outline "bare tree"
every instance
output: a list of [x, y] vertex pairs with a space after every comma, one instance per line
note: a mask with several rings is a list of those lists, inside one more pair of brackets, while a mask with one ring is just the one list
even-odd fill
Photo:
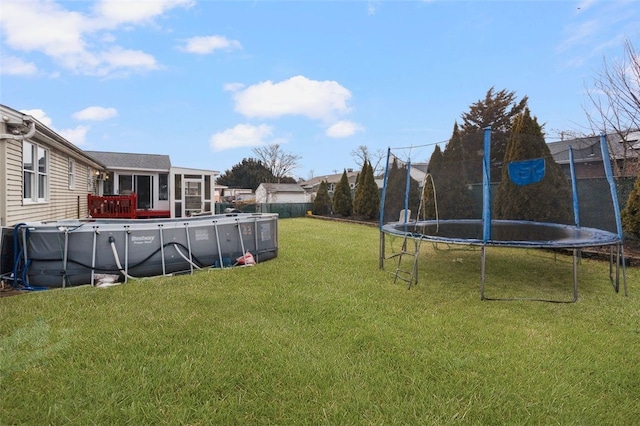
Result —
[[281, 179], [289, 176], [291, 172], [298, 167], [298, 161], [302, 158], [300, 156], [284, 152], [278, 143], [253, 148], [253, 152], [258, 158], [271, 172], [276, 179], [280, 182]]
[[624, 147], [622, 164], [617, 167], [616, 174], [621, 175], [626, 172], [628, 155], [631, 148], [627, 138], [630, 133], [640, 130], [640, 58], [631, 41], [627, 38], [624, 43], [624, 57], [618, 61], [608, 61], [604, 58], [602, 69], [595, 77], [593, 83], [593, 88], [587, 91], [590, 102], [594, 108], [592, 113], [584, 107], [588, 119], [594, 133], [604, 132], [618, 134]]
[[373, 154], [370, 152], [368, 147], [364, 145], [360, 145], [350, 153], [358, 167], [357, 168], [361, 170], [365, 162], [367, 162], [371, 165], [375, 176], [381, 173], [380, 166], [381, 161], [386, 157], [386, 153], [381, 149], [376, 150]]

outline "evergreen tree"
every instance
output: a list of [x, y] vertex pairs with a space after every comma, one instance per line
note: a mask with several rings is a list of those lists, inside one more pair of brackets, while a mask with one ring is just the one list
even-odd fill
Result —
[[326, 215], [331, 213], [331, 199], [328, 190], [327, 186], [326, 181], [321, 181], [315, 198], [313, 204], [313, 213], [316, 215]]
[[468, 182], [466, 158], [462, 142], [462, 136], [456, 123], [453, 130], [452, 136], [441, 155], [433, 159], [437, 162], [432, 166], [430, 162], [430, 168], [436, 189], [437, 202], [438, 206], [438, 214], [439, 218], [448, 219], [464, 219], [471, 218], [473, 214], [472, 202], [467, 187]]
[[246, 188], [255, 191], [261, 183], [269, 183], [276, 182], [276, 179], [268, 168], [263, 165], [261, 161], [251, 158], [245, 159], [233, 166], [231, 170], [227, 170], [216, 179], [216, 184], [227, 186], [233, 188]]
[[640, 238], [640, 173], [639, 171], [633, 189], [629, 195], [625, 207], [621, 213], [621, 217], [624, 230], [637, 238]]
[[[360, 194], [359, 209], [358, 215], [362, 216], [366, 219], [372, 219], [379, 215], [380, 199], [378, 188], [376, 184], [372, 165], [367, 162], [363, 166], [363, 170], [361, 174], [362, 177], [360, 183], [362, 190]], [[355, 210], [355, 203], [354, 201], [354, 212]]]
[[480, 100], [471, 105], [469, 111], [462, 115], [463, 122], [462, 131], [466, 133], [472, 133], [477, 130], [481, 130], [490, 125], [493, 131], [507, 133], [510, 131], [513, 118], [522, 113], [527, 106], [528, 98], [526, 95], [523, 99], [516, 103], [516, 97], [514, 91], [509, 92], [505, 89], [494, 93], [494, 86], [487, 91], [484, 100]]
[[361, 172], [358, 175], [356, 179], [356, 185], [353, 202], [353, 214], [357, 216], [362, 215], [362, 207], [364, 195], [365, 187], [364, 182], [368, 164], [366, 159], [363, 164]]
[[[502, 172], [502, 179], [496, 192], [494, 218], [501, 219], [524, 220], [557, 223], [572, 223], [572, 194], [569, 182], [559, 166], [553, 159], [548, 147], [545, 142], [542, 128], [535, 117], [531, 117], [527, 107], [524, 112], [514, 119], [504, 159], [505, 166]], [[545, 165], [544, 177], [538, 182], [517, 186], [509, 176], [508, 164], [514, 161], [531, 160], [529, 159], [543, 158]]]
[[[428, 163], [429, 167], [427, 173], [431, 175], [431, 179], [427, 179], [425, 182], [426, 187], [423, 190], [423, 198], [422, 202], [423, 210], [421, 214], [424, 219], [436, 219], [436, 209], [438, 201], [437, 197], [438, 195], [438, 187], [436, 187], [436, 183], [434, 176], [438, 174], [442, 167], [443, 155], [442, 151], [438, 145], [436, 145]], [[434, 187], [436, 188], [434, 193]]]
[[353, 207], [352, 197], [347, 175], [346, 170], [344, 170], [341, 178], [334, 192], [333, 199], [333, 212], [346, 217], [351, 216]]
[[512, 121], [516, 116], [523, 112], [527, 105], [528, 99], [527, 95], [517, 103], [515, 92], [504, 89], [496, 93], [493, 87], [487, 91], [484, 99], [478, 101], [471, 105], [469, 111], [462, 115], [463, 122], [461, 128], [461, 143], [464, 149], [464, 153], [468, 166], [466, 171], [467, 177], [467, 183], [478, 183], [482, 181], [482, 163], [484, 135], [483, 129], [491, 125], [491, 175], [496, 177], [500, 175]]
[[[400, 213], [405, 207], [405, 198], [407, 174], [407, 166], [403, 164], [400, 168], [398, 165], [397, 159], [394, 157], [392, 164], [388, 171], [387, 178], [384, 211], [384, 222], [397, 222], [400, 217]], [[419, 207], [420, 195], [419, 183], [414, 179], [410, 177], [408, 206], [412, 213], [412, 217], [416, 218], [416, 213]]]

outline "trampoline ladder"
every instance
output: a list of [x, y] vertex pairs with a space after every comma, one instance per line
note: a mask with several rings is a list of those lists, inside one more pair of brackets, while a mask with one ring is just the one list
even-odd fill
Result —
[[[399, 279], [407, 283], [409, 289], [418, 282], [418, 258], [421, 240], [413, 238], [405, 234], [401, 250], [397, 255], [397, 259], [398, 259], [394, 276], [394, 284]], [[403, 259], [406, 255], [410, 258], [409, 262], [405, 261], [403, 265]], [[403, 269], [408, 264], [410, 265], [410, 269]]]

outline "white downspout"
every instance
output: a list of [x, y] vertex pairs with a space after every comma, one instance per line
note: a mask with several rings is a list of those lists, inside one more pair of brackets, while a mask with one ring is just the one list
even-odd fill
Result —
[[29, 131], [25, 134], [17, 135], [9, 133], [4, 134], [0, 134], [0, 139], [4, 139], [23, 140], [28, 139], [34, 136], [36, 132], [36, 130], [35, 121], [27, 119], [23, 121], [25, 122], [24, 123], [30, 122], [30, 127]]

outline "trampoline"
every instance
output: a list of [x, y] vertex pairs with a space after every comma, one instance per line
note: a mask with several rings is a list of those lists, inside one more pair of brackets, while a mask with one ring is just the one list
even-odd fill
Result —
[[509, 220], [492, 220], [492, 238], [485, 242], [482, 236], [484, 223], [480, 220], [426, 220], [417, 222], [399, 222], [383, 225], [383, 231], [388, 234], [393, 234], [402, 236], [409, 235], [426, 241], [480, 246], [485, 245], [491, 246], [541, 248], [553, 249], [558, 248], [578, 248], [615, 245], [620, 244], [620, 238], [614, 233], [599, 229], [558, 224], [538, 222]]
[[[571, 197], [573, 224], [517, 219], [494, 219], [491, 212], [496, 208], [495, 193], [498, 183], [490, 184], [490, 165], [491, 129], [487, 128], [483, 131], [482, 178], [482, 195], [476, 198], [478, 217], [463, 219], [439, 216], [436, 192], [438, 180], [427, 170], [419, 189], [420, 201], [415, 218], [411, 217], [410, 201], [411, 183], [411, 161], [406, 161], [401, 168], [397, 166], [398, 158], [389, 148], [380, 216], [380, 268], [384, 269], [385, 260], [394, 259], [395, 269], [392, 274], [408, 283], [408, 289], [417, 284], [418, 258], [421, 242], [474, 246], [481, 248], [481, 278], [480, 295], [482, 300], [530, 300], [554, 302], [575, 302], [578, 298], [578, 264], [582, 249], [589, 247], [609, 247], [609, 279], [615, 290], [619, 292], [621, 277], [624, 284], [624, 293], [627, 294], [625, 266], [621, 223], [616, 191], [611, 173], [605, 136], [600, 136], [604, 171], [609, 189], [610, 205], [599, 200], [600, 206], [608, 206], [612, 209], [613, 225], [607, 223], [600, 211], [592, 222], [599, 226], [580, 226], [580, 205], [573, 159], [571, 163]], [[573, 255], [573, 296], [568, 300], [553, 300], [543, 297], [486, 297], [485, 292], [486, 251], [488, 247], [521, 248], [571, 251]], [[404, 192], [400, 198], [402, 202], [400, 211], [394, 210], [384, 213], [389, 207], [387, 200], [389, 196], [389, 169], [391, 162], [405, 174], [405, 184], [400, 186]], [[385, 245], [385, 236], [401, 237], [403, 241], [400, 251], [387, 256]], [[434, 218], [429, 218], [424, 205], [429, 197], [425, 195], [430, 192], [434, 205], [431, 213]], [[460, 164], [456, 164], [448, 173], [457, 178], [456, 171]], [[541, 180], [540, 176], [533, 176], [534, 184]], [[388, 221], [396, 213], [400, 220]], [[409, 262], [403, 266], [403, 258], [409, 257]], [[517, 185], [521, 187], [531, 184], [525, 182]], [[533, 175], [539, 172], [534, 170], [528, 174]]]

